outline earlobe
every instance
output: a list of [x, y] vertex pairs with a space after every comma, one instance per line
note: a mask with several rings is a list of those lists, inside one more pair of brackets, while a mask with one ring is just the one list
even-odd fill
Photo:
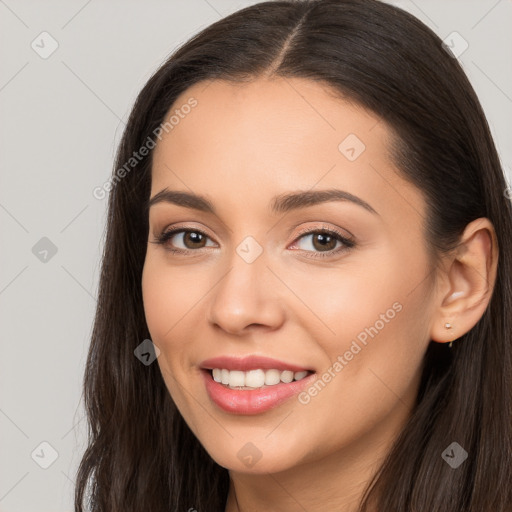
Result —
[[498, 251], [497, 241], [493, 224], [486, 218], [479, 218], [467, 225], [460, 242], [447, 264], [445, 272], [444, 286], [439, 289], [439, 304], [433, 318], [430, 336], [432, 341], [442, 343], [450, 343], [471, 330], [478, 322], [483, 315], [491, 299], [497, 273]]

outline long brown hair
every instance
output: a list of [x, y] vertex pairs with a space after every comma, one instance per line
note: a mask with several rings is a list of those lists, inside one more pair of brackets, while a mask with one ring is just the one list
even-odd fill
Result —
[[[80, 512], [181, 511], [217, 512], [224, 510], [229, 484], [229, 472], [214, 462], [187, 426], [169, 395], [157, 364], [145, 365], [134, 356], [134, 349], [149, 336], [140, 287], [148, 234], [148, 202], [151, 180], [151, 153], [126, 172], [126, 162], [157, 130], [179, 94], [198, 81], [216, 79], [247, 81], [266, 75], [307, 78], [327, 85], [381, 117], [397, 136], [391, 150], [398, 172], [424, 193], [428, 206], [425, 236], [434, 259], [455, 246], [468, 222], [486, 216], [494, 225], [500, 247], [496, 285], [488, 307], [479, 322], [450, 349], [432, 342], [426, 353], [416, 407], [380, 470], [369, 485], [360, 510], [366, 511], [371, 497], [380, 512], [511, 512], [512, 506], [512, 207], [506, 195], [506, 182], [483, 110], [458, 61], [443, 47], [441, 39], [410, 14], [377, 0], [288, 0], [259, 3], [236, 12], [209, 26], [176, 50], [149, 80], [136, 99], [119, 147], [110, 195], [97, 309], [84, 380], [84, 397], [89, 425], [89, 441], [77, 474], [75, 509]], [[454, 470], [442, 459], [442, 451], [455, 440], [468, 452], [468, 459]]]

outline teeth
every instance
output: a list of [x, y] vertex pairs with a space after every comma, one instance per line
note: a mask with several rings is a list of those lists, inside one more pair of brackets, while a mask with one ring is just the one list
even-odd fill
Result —
[[230, 371], [229, 374], [229, 385], [235, 387], [241, 387], [245, 386], [246, 375], [245, 372], [241, 371]]
[[289, 383], [293, 381], [294, 377], [294, 373], [291, 371], [283, 371], [281, 374], [280, 379], [282, 382]]
[[[265, 372], [260, 369], [252, 370], [245, 373], [245, 381], [244, 385], [248, 387], [257, 388], [262, 387], [265, 383]], [[230, 380], [230, 385], [234, 385]]]
[[288, 370], [282, 371], [274, 369], [264, 370], [260, 369], [252, 370], [246, 372], [237, 370], [231, 370], [214, 368], [212, 372], [213, 379], [218, 382], [233, 388], [248, 388], [252, 389], [279, 384], [280, 382], [287, 383], [300, 380], [306, 377], [310, 373], [307, 371], [294, 372]]
[[280, 381], [281, 372], [278, 370], [270, 369], [272, 370], [267, 370], [265, 373], [265, 385], [274, 385], [279, 383]]

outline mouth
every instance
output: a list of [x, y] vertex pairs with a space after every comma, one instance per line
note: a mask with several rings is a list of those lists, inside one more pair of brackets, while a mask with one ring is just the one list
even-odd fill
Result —
[[248, 371], [234, 370], [228, 370], [224, 368], [214, 368], [210, 369], [202, 368], [201, 372], [208, 396], [213, 404], [225, 412], [240, 415], [251, 415], [260, 414], [280, 406], [302, 391], [316, 379], [316, 373], [310, 370], [303, 370], [296, 372], [289, 370], [280, 370], [272, 368], [266, 369], [260, 368]]

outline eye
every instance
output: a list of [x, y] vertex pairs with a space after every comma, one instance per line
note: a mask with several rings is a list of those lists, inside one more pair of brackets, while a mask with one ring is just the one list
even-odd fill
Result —
[[[318, 258], [329, 257], [348, 250], [355, 247], [355, 241], [344, 236], [339, 232], [333, 229], [316, 229], [303, 232], [296, 240], [293, 245], [300, 245], [300, 241], [305, 241], [299, 249], [314, 253], [309, 257]], [[337, 249], [337, 244], [340, 244]]]
[[[155, 243], [168, 246], [168, 250], [175, 253], [185, 253], [206, 247], [206, 242], [209, 238], [207, 234], [198, 229], [192, 229], [176, 228], [171, 230], [162, 232], [153, 243]], [[183, 245], [181, 247], [175, 247], [175, 243]]]

